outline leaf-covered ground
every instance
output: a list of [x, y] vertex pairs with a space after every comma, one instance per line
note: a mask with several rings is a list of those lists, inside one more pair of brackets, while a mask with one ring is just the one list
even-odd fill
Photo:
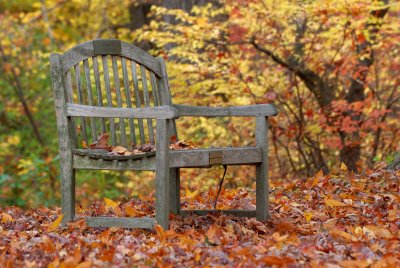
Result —
[[[324, 176], [320, 173], [313, 178], [271, 183], [272, 192], [270, 198], [271, 220], [263, 223], [251, 218], [238, 218], [224, 215], [192, 216], [185, 218], [171, 215], [171, 229], [167, 231], [157, 228], [153, 230], [96, 229], [86, 227], [82, 217], [64, 228], [59, 227], [60, 210], [45, 208], [24, 211], [19, 208], [0, 208], [0, 267], [111, 267], [153, 266], [166, 267], [190, 267], [195, 266], [208, 267], [251, 267], [280, 266], [297, 267], [302, 266], [317, 267], [321, 266], [338, 267], [400, 267], [400, 181], [400, 171], [392, 172], [378, 169], [357, 175], [343, 171], [334, 175]], [[100, 201], [89, 208], [77, 210], [80, 216], [87, 215], [110, 214], [138, 216], [154, 212], [154, 204], [150, 198], [119, 203], [108, 199]], [[230, 207], [249, 209], [254, 208], [254, 190], [250, 189], [222, 190], [219, 200], [219, 208], [224, 209]], [[183, 207], [212, 208], [216, 189], [206, 193], [186, 192], [182, 199]]]

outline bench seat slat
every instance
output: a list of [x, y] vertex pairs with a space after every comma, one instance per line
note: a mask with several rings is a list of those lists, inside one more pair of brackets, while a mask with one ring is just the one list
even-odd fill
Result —
[[[170, 157], [169, 164], [171, 168], [198, 167], [209, 167], [214, 164], [239, 165], [250, 165], [262, 162], [262, 155], [261, 148], [257, 147], [242, 147], [238, 148], [230, 147], [222, 148], [211, 148], [188, 150], [169, 150]], [[123, 155], [109, 155], [107, 150], [79, 149], [74, 149], [74, 168], [79, 169], [101, 169], [124, 170], [132, 170], [136, 169], [143, 170], [155, 170], [155, 152], [144, 154], [127, 156]], [[216, 156], [221, 160], [214, 162]]]

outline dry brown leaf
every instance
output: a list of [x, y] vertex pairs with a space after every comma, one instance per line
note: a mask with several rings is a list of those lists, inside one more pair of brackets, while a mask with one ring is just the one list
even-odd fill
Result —
[[329, 233], [330, 235], [336, 238], [341, 238], [345, 239], [345, 240], [350, 242], [354, 240], [356, 240], [357, 239], [348, 233], [338, 229], [334, 228], [329, 231]]
[[128, 151], [128, 149], [122, 146], [115, 146], [114, 148], [113, 146], [111, 152], [116, 153], [122, 155], [126, 152]]

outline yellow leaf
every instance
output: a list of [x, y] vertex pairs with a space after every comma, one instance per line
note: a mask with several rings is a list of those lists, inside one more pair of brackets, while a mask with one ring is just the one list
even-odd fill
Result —
[[303, 215], [308, 223], [309, 222], [310, 222], [312, 218], [313, 214], [310, 212], [305, 212]]
[[1, 215], [2, 216], [1, 221], [1, 223], [5, 223], [14, 221], [14, 220], [11, 215], [8, 214], [3, 212]]
[[334, 199], [328, 198], [327, 197], [324, 201], [326, 205], [330, 207], [345, 206], [345, 204], [341, 202]]
[[64, 216], [62, 213], [56, 220], [52, 223], [51, 224], [48, 228], [48, 231], [54, 231], [60, 224]]
[[340, 169], [344, 171], [347, 171], [348, 170], [346, 165], [342, 162], [341, 163]]
[[125, 209], [126, 214], [130, 217], [142, 216], [144, 213], [138, 210], [133, 207], [130, 206], [126, 206]]
[[104, 198], [104, 200], [106, 204], [106, 206], [113, 207], [111, 208], [116, 208], [119, 204], [116, 202], [110, 199], [106, 198]]
[[196, 190], [192, 192], [187, 188], [186, 187], [185, 193], [186, 197], [193, 198], [198, 194], [198, 191]]

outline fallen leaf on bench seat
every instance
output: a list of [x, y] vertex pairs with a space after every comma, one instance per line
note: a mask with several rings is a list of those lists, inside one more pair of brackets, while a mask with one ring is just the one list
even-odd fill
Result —
[[169, 149], [172, 150], [180, 150], [193, 149], [195, 148], [194, 143], [188, 140], [182, 140], [180, 141], [175, 142], [171, 144], [170, 143]]
[[92, 144], [89, 145], [90, 149], [104, 149], [110, 151], [111, 151], [111, 147], [108, 145], [108, 141], [109, 135], [107, 133], [103, 133], [103, 134], [99, 136], [97, 140]]
[[114, 146], [116, 147], [112, 147], [112, 152], [115, 153], [123, 155], [124, 154], [128, 151], [128, 149], [122, 146]]
[[89, 146], [88, 146], [86, 141], [82, 140], [81, 142], [82, 146], [82, 148], [87, 149], [89, 149]]
[[140, 146], [133, 146], [134, 151], [135, 149], [140, 151], [143, 152], [149, 152], [156, 151], [156, 146], [154, 144], [149, 143], [145, 144], [144, 144]]

